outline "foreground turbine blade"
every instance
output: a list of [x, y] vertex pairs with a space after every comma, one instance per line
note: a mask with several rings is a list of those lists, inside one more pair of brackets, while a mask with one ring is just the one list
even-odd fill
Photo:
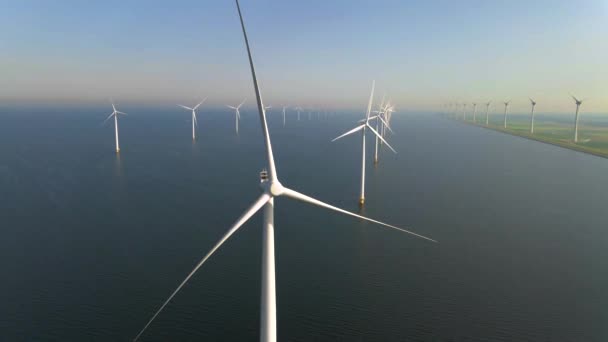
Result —
[[115, 112], [118, 114], [126, 115], [128, 114], [123, 112], [117, 111]]
[[274, 181], [277, 180], [277, 175], [275, 163], [268, 128], [265, 110], [254, 66], [253, 59], [247, 35], [243, 18], [238, 0], [235, 0], [245, 43], [247, 51], [254, 88], [256, 96], [256, 100], [262, 128], [265, 143], [270, 180]]
[[328, 209], [339, 212], [346, 215], [355, 217], [384, 226], [404, 232], [429, 241], [436, 242], [438, 241], [432, 239], [412, 232], [398, 227], [394, 226], [375, 220], [356, 214], [350, 212], [331, 205], [325, 203], [308, 196], [287, 188], [284, 188], [283, 196], [284, 195], [291, 198], [297, 200], [311, 204]]
[[367, 125], [363, 124], [347, 132], [332, 140], [332, 142], [333, 142], [341, 138], [356, 132], [362, 129]]
[[392, 147], [374, 128], [369, 125], [367, 125], [367, 126], [375, 135], [395, 153], [397, 153]]
[[195, 125], [198, 127], [198, 124], [196, 114], [197, 113], [193, 112], [193, 116]]
[[238, 108], [236, 107], [232, 107], [234, 106], [227, 105], [228, 108], [236, 110]]
[[152, 317], [136, 337], [133, 341], [137, 341], [154, 320], [165, 307], [181, 289], [187, 282], [220, 246], [229, 238], [250, 218], [266, 204], [271, 197], [269, 194], [263, 194], [236, 222], [221, 239], [195, 267], [182, 282]]
[[194, 109], [183, 105], [178, 104], [178, 106], [184, 108], [184, 109], [192, 111]]

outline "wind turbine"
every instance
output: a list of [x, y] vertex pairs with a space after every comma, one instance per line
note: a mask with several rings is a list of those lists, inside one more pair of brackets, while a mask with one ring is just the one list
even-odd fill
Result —
[[333, 142], [341, 138], [356, 132], [362, 131], [362, 160], [361, 183], [361, 189], [359, 202], [362, 206], [365, 201], [365, 157], [366, 153], [365, 144], [366, 129], [369, 129], [395, 153], [396, 152], [382, 137], [369, 123], [375, 85], [375, 81], [373, 81], [372, 86], [371, 93], [368, 104], [366, 116], [362, 124], [332, 140]]
[[283, 186], [278, 179], [265, 111], [246, 32], [238, 0], [236, 3], [248, 56], [262, 129], [265, 144], [266, 160], [268, 164], [268, 170], [263, 170], [260, 174], [262, 195], [249, 207], [211, 250], [200, 261], [156, 312], [135, 338], [134, 342], [138, 340], [158, 315], [206, 261], [244, 224], [256, 213], [263, 208], [264, 215], [263, 222], [262, 269], [260, 329], [260, 342], [277, 342], [276, 307], [275, 257], [274, 250], [274, 198], [283, 196], [364, 220], [382, 225], [434, 242], [436, 241], [418, 234], [393, 226], [335, 207]]
[[300, 114], [302, 110], [303, 109], [299, 106], [296, 108], [295, 109], [297, 112], [297, 120], [300, 121]]
[[533, 134], [534, 132], [534, 121], [535, 107], [537, 103], [531, 98], [529, 98], [529, 99], [531, 103], [531, 116], [530, 133]]
[[503, 102], [505, 107], [504, 110], [504, 127], [506, 130], [507, 126], [507, 113], [508, 107], [511, 101], [509, 100], [510, 101]]
[[205, 102], [207, 98], [205, 98], [198, 104], [196, 106], [192, 108], [182, 105], [177, 105], [187, 110], [190, 110], [192, 113], [192, 137], [193, 141], [196, 140], [195, 125], [197, 125], [196, 111], [201, 104]]
[[473, 103], [473, 120], [475, 124], [476, 122], [476, 111], [477, 103]]
[[240, 110], [241, 106], [245, 103], [246, 99], [247, 98], [245, 98], [242, 103], [241, 103], [237, 106], [236, 107], [227, 105], [227, 107], [235, 110], [236, 129], [236, 132], [238, 135], [239, 131], [239, 126], [240, 114]]
[[576, 105], [575, 120], [574, 140], [575, 143], [579, 142], [578, 141], [578, 131], [579, 113], [579, 109], [583, 102], [583, 100], [579, 100], [573, 95], [570, 96], [574, 99]]
[[118, 114], [124, 115], [128, 115], [127, 114], [116, 110], [114, 103], [111, 101], [113, 112], [104, 120], [103, 124], [105, 124], [110, 118], [114, 117], [115, 135], [115, 142], [116, 152], [119, 153], [120, 151], [119, 141], [118, 132], [118, 123], [117, 118]]
[[464, 103], [463, 106], [463, 121], [466, 121], [466, 103]]
[[286, 108], [288, 108], [287, 106], [283, 106], [282, 110], [283, 116], [283, 126], [285, 126], [286, 120]]
[[485, 116], [486, 120], [486, 126], [490, 125], [489, 124], [489, 108], [491, 104], [491, 101], [488, 101], [486, 104], [486, 112]]

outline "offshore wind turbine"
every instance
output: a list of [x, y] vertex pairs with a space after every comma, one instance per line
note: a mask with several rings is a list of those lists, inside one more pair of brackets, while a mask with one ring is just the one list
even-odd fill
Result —
[[207, 98], [205, 98], [198, 104], [192, 108], [182, 105], [179, 104], [177, 105], [187, 110], [190, 110], [192, 114], [192, 137], [193, 141], [196, 140], [196, 136], [195, 125], [197, 126], [197, 124], [196, 111], [201, 104], [205, 102]]
[[116, 153], [120, 152], [119, 140], [118, 133], [118, 119], [117, 121], [118, 114], [124, 115], [128, 115], [125, 113], [121, 112], [116, 109], [114, 104], [112, 100], [111, 102], [113, 110], [113, 112], [104, 120], [103, 124], [105, 124], [110, 118], [114, 117], [115, 135], [115, 143]]
[[529, 99], [531, 103], [531, 115], [530, 130], [530, 134], [533, 134], [534, 132], [534, 123], [535, 107], [537, 103], [531, 98], [529, 98]]
[[578, 129], [579, 115], [579, 111], [581, 104], [582, 106], [583, 100], [578, 99], [573, 95], [570, 96], [574, 99], [576, 105], [575, 120], [574, 138], [574, 142], [577, 143], [578, 141]]
[[263, 231], [261, 299], [260, 326], [260, 342], [276, 342], [277, 338], [276, 311], [276, 293], [274, 239], [274, 199], [283, 196], [289, 198], [382, 225], [434, 242], [436, 241], [418, 234], [343, 210], [283, 186], [278, 179], [268, 127], [267, 120], [260, 89], [258, 83], [250, 48], [238, 0], [236, 0], [237, 9], [239, 16], [249, 61], [265, 146], [266, 158], [268, 169], [260, 172], [262, 194], [241, 216], [228, 231], [210, 251], [194, 268], [156, 312], [135, 338], [134, 342], [138, 340], [158, 315], [206, 261], [242, 226], [255, 214], [263, 208]]
[[511, 101], [509, 100], [510, 101], [503, 102], [505, 107], [504, 108], [504, 128], [507, 128], [507, 113], [508, 107]]
[[466, 103], [464, 103], [463, 106], [463, 121], [466, 121]]
[[283, 106], [282, 110], [283, 118], [283, 125], [285, 128], [286, 120], [286, 108], [288, 108], [287, 106]]
[[373, 99], [375, 85], [375, 81], [373, 81], [372, 86], [371, 93], [368, 104], [366, 116], [362, 124], [332, 140], [333, 142], [341, 138], [359, 131], [362, 131], [362, 159], [361, 182], [361, 188], [359, 201], [360, 205], [363, 205], [365, 201], [365, 158], [366, 154], [365, 143], [366, 129], [369, 129], [395, 153], [396, 152], [386, 141], [369, 123], [370, 119], [370, 115]]
[[476, 123], [476, 113], [477, 103], [473, 103], [473, 122]]
[[300, 114], [302, 110], [303, 109], [299, 106], [296, 108], [295, 109], [297, 112], [297, 120], [300, 121]]
[[239, 131], [239, 126], [240, 114], [240, 110], [241, 106], [245, 103], [246, 99], [246, 97], [239, 105], [235, 107], [233, 106], [227, 105], [227, 107], [235, 110], [235, 118], [236, 124], [235, 122], [236, 128], [236, 132], [238, 135]]
[[489, 108], [491, 104], [491, 101], [488, 101], [486, 104], [486, 112], [485, 116], [486, 120], [485, 121], [485, 125], [488, 126], [489, 124]]

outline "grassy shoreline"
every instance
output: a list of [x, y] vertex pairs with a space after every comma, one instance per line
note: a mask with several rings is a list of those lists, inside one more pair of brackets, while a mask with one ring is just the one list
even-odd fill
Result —
[[[488, 129], [515, 136], [572, 150], [604, 158], [608, 158], [608, 129], [602, 129], [593, 130], [596, 136], [588, 134], [586, 135], [590, 137], [587, 142], [574, 143], [569, 135], [563, 133], [565, 132], [572, 134], [572, 128], [564, 125], [553, 123], [549, 125], [535, 124], [535, 131], [540, 131], [539, 133], [530, 134], [528, 124], [514, 124], [512, 129], [508, 123], [506, 130], [504, 127], [490, 123], [487, 127], [484, 123], [473, 122], [472, 120], [464, 121], [460, 119], [450, 118], [456, 121], [478, 127]], [[595, 136], [600, 138], [597, 147], [586, 146]], [[556, 132], [555, 137], [540, 133], [548, 131]], [[582, 132], [579, 127], [579, 134]]]

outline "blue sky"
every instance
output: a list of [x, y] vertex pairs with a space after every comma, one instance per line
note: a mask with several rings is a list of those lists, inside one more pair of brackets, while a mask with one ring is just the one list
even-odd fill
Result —
[[[417, 1], [391, 0], [331, 1], [241, 0], [264, 95], [268, 103], [341, 108], [364, 108], [372, 78], [376, 80], [379, 97], [385, 91], [401, 109], [432, 109], [448, 101], [473, 102], [512, 99], [514, 110], [527, 108], [527, 96], [536, 97], [539, 111], [570, 111], [572, 106], [568, 92], [590, 99], [584, 104], [588, 112], [608, 112], [608, 0], [561, 1]], [[220, 105], [253, 96], [251, 82], [234, 2], [229, 0], [141, 1], [23, 1], [6, 2], [0, 15], [0, 72], [0, 101], [14, 103], [100, 103], [110, 97], [123, 102], [154, 104], [197, 101], [200, 97], [209, 96], [210, 103]]]

